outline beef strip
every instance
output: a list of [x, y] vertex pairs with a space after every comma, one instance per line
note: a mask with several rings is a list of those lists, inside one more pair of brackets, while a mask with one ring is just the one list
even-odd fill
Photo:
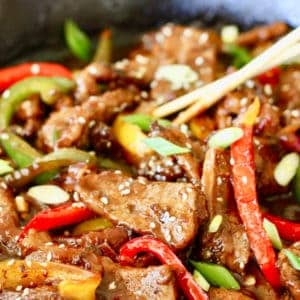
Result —
[[133, 179], [118, 172], [105, 171], [99, 174], [90, 174], [83, 176], [75, 188], [82, 200], [93, 210], [100, 215], [108, 218], [115, 223], [123, 224], [140, 234], [152, 234], [157, 237], [166, 242], [176, 249], [181, 249], [187, 246], [193, 239], [198, 229], [199, 224], [206, 218], [205, 198], [198, 187], [185, 183], [155, 182], [151, 182], [143, 178]]
[[47, 286], [41, 286], [43, 287], [30, 288], [26, 288], [21, 291], [15, 291], [5, 290], [0, 293], [0, 299], [3, 300], [12, 300], [16, 299], [21, 300], [63, 300], [63, 299], [59, 294], [59, 292], [55, 288]]
[[176, 299], [176, 290], [174, 277], [169, 267], [164, 265], [162, 266], [155, 266], [143, 268], [124, 267], [114, 263], [107, 258], [103, 257], [102, 264], [104, 269], [103, 278], [97, 292], [98, 299], [103, 300], [111, 300], [115, 299], [122, 300], [151, 300], [163, 300], [167, 299], [169, 300]]
[[229, 290], [224, 288], [218, 288], [212, 287], [209, 289], [208, 296], [209, 294], [209, 299], [218, 300], [225, 300], [223, 299], [230, 300], [247, 300], [256, 299], [251, 295], [247, 295], [242, 292], [233, 290]]
[[238, 45], [250, 46], [263, 42], [277, 38], [283, 35], [288, 31], [288, 25], [282, 22], [274, 22], [274, 23], [266, 25], [258, 26], [254, 27], [254, 28], [240, 34], [237, 40]]
[[[299, 271], [293, 268], [288, 259], [283, 251], [280, 251], [278, 258], [278, 263], [280, 271], [281, 279], [283, 285], [287, 288], [294, 299], [299, 299], [300, 297], [300, 275]], [[300, 257], [300, 243], [298, 242], [297, 242], [287, 249], [292, 252], [297, 256]]]
[[211, 221], [217, 215], [222, 215], [223, 219], [219, 228], [216, 233], [211, 233], [206, 230], [202, 236], [202, 247], [200, 247], [200, 256], [204, 259], [216, 263], [223, 264], [233, 271], [241, 273], [244, 269], [248, 262], [250, 257], [250, 247], [244, 227], [235, 212], [228, 209], [233, 207], [232, 203], [233, 197], [231, 182], [231, 169], [229, 161], [229, 152], [224, 150], [209, 149], [206, 153], [203, 170], [202, 181], [203, 189], [206, 196], [209, 216]]
[[21, 232], [18, 226], [18, 218], [14, 204], [12, 192], [8, 189], [4, 182], [1, 182], [0, 185], [0, 248], [1, 254], [5, 255], [14, 256], [20, 256], [22, 253], [21, 249], [17, 242], [17, 238]]
[[59, 111], [52, 113], [40, 130], [38, 143], [39, 147], [46, 151], [50, 151], [57, 147], [67, 147], [76, 146], [80, 148], [88, 146], [88, 134], [92, 127], [96, 125], [99, 122], [108, 121], [117, 113], [130, 106], [137, 101], [137, 90], [117, 89], [116, 90], [107, 92], [100, 96], [92, 96], [81, 105], [73, 107], [67, 107]]
[[141, 161], [138, 167], [138, 174], [149, 178], [164, 181], [172, 181], [181, 180], [185, 181], [187, 180], [194, 183], [200, 182], [200, 163], [203, 161], [205, 148], [203, 144], [197, 140], [195, 140], [175, 127], [168, 127], [168, 128], [160, 126], [155, 122], [151, 127], [151, 131], [149, 135], [152, 137], [161, 137], [179, 146], [184, 147], [191, 148], [191, 153], [182, 154], [170, 156], [162, 156], [155, 154], [150, 155]]

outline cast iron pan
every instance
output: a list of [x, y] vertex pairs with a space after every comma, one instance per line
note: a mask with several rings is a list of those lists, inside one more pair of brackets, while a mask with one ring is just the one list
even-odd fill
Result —
[[198, 20], [208, 23], [218, 20], [237, 23], [245, 28], [254, 24], [271, 22], [275, 20], [284, 20], [292, 26], [300, 25], [300, 7], [297, 0], [0, 0], [0, 64], [6, 64], [25, 51], [38, 47], [52, 47], [61, 41], [61, 31], [65, 18], [70, 17], [80, 24], [84, 29], [92, 32], [108, 26], [119, 29], [121, 33], [135, 32], [148, 29], [170, 21], [182, 23]]

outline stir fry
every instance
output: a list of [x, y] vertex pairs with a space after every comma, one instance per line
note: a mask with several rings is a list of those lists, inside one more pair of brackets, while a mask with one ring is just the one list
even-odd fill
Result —
[[299, 32], [280, 22], [261, 26], [242, 32], [234, 24], [217, 29], [168, 24], [142, 36], [139, 43], [123, 59], [114, 61], [113, 31], [106, 29], [100, 32], [96, 48], [90, 38], [73, 20], [67, 20], [64, 29], [65, 39], [71, 55], [84, 67], [76, 68], [48, 62], [30, 62], [0, 69], [0, 254], [1, 299], [162, 299], [260, 299], [300, 299], [300, 99]]

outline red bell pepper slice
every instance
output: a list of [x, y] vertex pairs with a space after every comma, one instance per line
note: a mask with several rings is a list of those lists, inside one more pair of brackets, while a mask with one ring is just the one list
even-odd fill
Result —
[[0, 93], [15, 83], [27, 77], [35, 76], [64, 77], [72, 79], [72, 73], [68, 69], [63, 66], [59, 64], [52, 63], [36, 62], [31, 63], [26, 63], [15, 66], [4, 68], [0, 70]]
[[126, 265], [134, 263], [134, 259], [136, 255], [142, 252], [147, 252], [153, 254], [157, 258], [164, 264], [169, 265], [174, 272], [178, 282], [180, 286], [189, 300], [201, 300], [208, 299], [207, 295], [200, 287], [195, 281], [191, 274], [187, 271], [185, 267], [180, 260], [168, 246], [161, 241], [157, 239], [150, 237], [139, 237], [131, 240], [121, 247], [120, 252], [119, 260], [121, 264]]
[[24, 228], [19, 237], [19, 239], [24, 238], [27, 233], [30, 229], [34, 229], [40, 231], [44, 231], [61, 227], [81, 222], [94, 216], [94, 213], [88, 208], [84, 206], [77, 206], [72, 203], [68, 203], [70, 204], [65, 204], [48, 210], [42, 211], [34, 216]]
[[276, 227], [278, 231], [280, 236], [284, 239], [291, 241], [296, 242], [300, 240], [300, 223], [296, 223], [282, 218], [277, 216], [272, 215], [267, 213], [264, 213], [264, 217], [266, 218], [273, 223]]
[[242, 129], [244, 130], [244, 134], [242, 138], [231, 145], [231, 155], [232, 163], [233, 181], [234, 193], [240, 217], [245, 227], [251, 248], [264, 275], [273, 287], [280, 287], [280, 279], [279, 272], [276, 266], [276, 257], [270, 241], [263, 227], [263, 220], [257, 199], [255, 176], [254, 150], [253, 145], [253, 126], [247, 125], [241, 125]]
[[257, 76], [258, 79], [261, 84], [268, 84], [273, 85], [273, 86], [278, 84], [279, 82], [279, 81], [281, 70], [279, 67], [275, 67]]

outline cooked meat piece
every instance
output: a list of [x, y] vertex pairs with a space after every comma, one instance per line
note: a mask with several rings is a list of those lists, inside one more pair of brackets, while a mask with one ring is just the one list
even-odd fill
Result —
[[176, 249], [181, 249], [187, 246], [194, 237], [198, 229], [199, 223], [203, 221], [206, 216], [205, 199], [199, 188], [191, 184], [183, 183], [157, 182], [151, 182], [144, 179], [133, 179], [118, 172], [114, 172], [106, 171], [99, 174], [89, 174], [81, 178], [76, 188], [82, 200], [92, 209], [101, 216], [105, 216], [117, 224], [123, 224], [141, 234], [152, 234], [166, 242]]
[[2, 255], [19, 256], [22, 254], [21, 249], [17, 242], [17, 238], [20, 234], [20, 230], [18, 227], [18, 217], [14, 205], [13, 196], [10, 190], [6, 186], [4, 182], [1, 182], [0, 185], [0, 250]]
[[300, 66], [289, 66], [291, 67], [284, 68], [281, 72], [279, 87], [279, 95], [278, 104], [281, 109], [285, 111], [283, 113], [284, 121], [285, 125], [290, 125], [294, 123], [299, 122], [300, 112], [300, 89], [299, 85], [300, 73]]
[[228, 213], [223, 215], [223, 219], [221, 224], [217, 232], [213, 233], [206, 231], [202, 237], [202, 241], [201, 254], [204, 260], [208, 260], [215, 263], [219, 263], [226, 266], [231, 270], [239, 273], [243, 272], [250, 258], [250, 247], [246, 233], [244, 227], [241, 222], [237, 215], [232, 213]]
[[73, 107], [67, 107], [57, 112], [53, 112], [41, 129], [39, 133], [39, 147], [46, 151], [50, 151], [57, 147], [67, 147], [76, 146], [80, 148], [88, 146], [88, 134], [91, 128], [98, 122], [105, 121], [109, 121], [113, 115], [123, 110], [137, 101], [135, 90], [118, 89], [113, 91], [107, 92], [100, 96], [93, 96], [91, 97], [81, 105]]
[[250, 30], [245, 32], [241, 33], [238, 38], [237, 41], [238, 44], [246, 46], [250, 46], [263, 42], [277, 38], [278, 38], [283, 35], [288, 31], [288, 27], [285, 23], [281, 22], [274, 22], [274, 23], [267, 25], [257, 26]]
[[87, 249], [92, 249], [101, 255], [108, 254], [111, 259], [115, 259], [119, 250], [122, 245], [128, 241], [129, 237], [129, 233], [125, 228], [121, 227], [116, 227], [112, 228], [108, 228], [100, 231], [86, 233], [79, 236], [67, 237], [62, 236], [55, 239], [57, 242], [62, 243], [70, 247]]
[[114, 263], [107, 258], [103, 257], [102, 262], [104, 270], [103, 278], [97, 292], [98, 299], [103, 300], [111, 300], [115, 299], [122, 300], [142, 300], [163, 300], [167, 299], [169, 300], [176, 299], [176, 290], [174, 277], [169, 267], [164, 265], [162, 266], [156, 266], [144, 268], [123, 267]]
[[268, 195], [272, 195], [282, 193], [288, 190], [286, 188], [278, 185], [274, 177], [274, 171], [276, 166], [284, 154], [283, 150], [279, 144], [269, 139], [261, 138], [256, 137], [254, 141], [255, 149], [255, 155], [256, 175], [257, 181], [256, 179], [258, 193], [263, 196]]
[[183, 89], [175, 90], [171, 88], [170, 82], [163, 80], [155, 79], [155, 74], [159, 67], [163, 65], [176, 64], [180, 64], [187, 65], [198, 74], [198, 84], [204, 83], [211, 81], [215, 78], [217, 53], [220, 47], [220, 39], [215, 33], [206, 30], [169, 24], [162, 27], [159, 31], [144, 35], [141, 46], [130, 54], [130, 60], [127, 59], [116, 63], [115, 66], [118, 70], [124, 71], [129, 76], [141, 79], [147, 83], [151, 83], [151, 97], [161, 103], [175, 98], [184, 92], [195, 88], [197, 84], [189, 86]]
[[231, 182], [231, 176], [230, 155], [228, 151], [217, 149], [211, 148], [207, 150], [204, 161], [201, 181], [203, 188], [207, 201], [207, 207], [210, 220], [217, 214], [221, 214], [225, 213], [232, 202], [233, 198], [233, 194]]
[[75, 98], [79, 103], [83, 102], [89, 98], [89, 96], [94, 95], [100, 94], [101, 91], [98, 85], [100, 83], [107, 82], [113, 80], [117, 77], [117, 73], [109, 66], [101, 63], [92, 63], [85, 68], [77, 74], [76, 79], [77, 87], [75, 91]]
[[212, 287], [209, 289], [208, 296], [209, 294], [209, 299], [216, 300], [225, 300], [223, 299], [230, 300], [249, 300], [256, 299], [251, 295], [247, 295], [242, 292], [233, 290], [229, 290], [224, 288], [218, 288]]
[[169, 141], [182, 147], [191, 148], [191, 153], [176, 155], [171, 157], [159, 156], [158, 154], [154, 154], [144, 159], [138, 166], [138, 173], [149, 178], [163, 181], [187, 180], [194, 183], [200, 182], [200, 162], [203, 162], [205, 148], [201, 142], [193, 139], [178, 129], [169, 127], [167, 128], [160, 126], [155, 122], [151, 127], [151, 131], [149, 135], [152, 137], [162, 137]]
[[21, 291], [13, 291], [5, 290], [0, 293], [0, 299], [3, 300], [12, 300], [16, 299], [23, 300], [62, 300], [64, 299], [60, 296], [58, 291], [54, 288], [48, 286], [44, 286], [42, 287], [30, 288], [26, 288]]
[[[280, 272], [282, 284], [288, 289], [294, 300], [295, 299], [300, 299], [300, 272], [293, 268], [283, 251], [280, 251], [278, 258], [278, 261]], [[297, 242], [287, 249], [292, 252], [297, 256], [300, 257], [300, 243], [298, 242]]]
[[77, 248], [65, 247], [67, 246], [62, 247], [59, 245], [54, 245], [50, 243], [45, 245], [38, 250], [32, 253], [25, 258], [28, 260], [43, 262], [47, 262], [49, 261], [79, 266], [85, 269], [90, 270], [94, 272], [102, 272], [100, 261], [100, 256], [95, 253], [91, 250], [86, 250], [81, 248], [75, 249]]

